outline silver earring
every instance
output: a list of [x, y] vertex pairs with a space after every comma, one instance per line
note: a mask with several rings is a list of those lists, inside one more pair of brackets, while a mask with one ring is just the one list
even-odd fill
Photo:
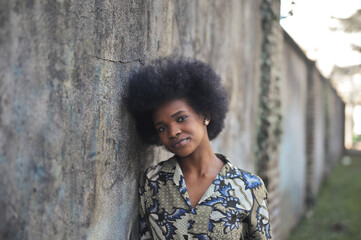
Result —
[[206, 125], [206, 127], [209, 123], [209, 120], [205, 119], [204, 121], [204, 125]]

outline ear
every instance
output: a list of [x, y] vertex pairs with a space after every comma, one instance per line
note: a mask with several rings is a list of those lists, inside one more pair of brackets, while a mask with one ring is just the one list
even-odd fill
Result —
[[206, 117], [205, 116], [203, 123], [204, 125], [208, 126], [210, 122], [210, 119]]

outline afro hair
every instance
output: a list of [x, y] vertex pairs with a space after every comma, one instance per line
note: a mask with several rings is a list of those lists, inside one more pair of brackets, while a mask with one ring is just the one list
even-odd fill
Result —
[[136, 72], [132, 72], [129, 81], [129, 90], [126, 99], [126, 104], [129, 112], [135, 118], [136, 128], [139, 135], [144, 142], [151, 145], [161, 145], [158, 135], [153, 124], [152, 115], [155, 110], [162, 104], [169, 101], [179, 99], [185, 99], [190, 106], [199, 114], [210, 118], [211, 120], [207, 128], [209, 139], [211, 140], [217, 137], [224, 127], [224, 120], [228, 109], [227, 94], [222, 84], [219, 76], [212, 70], [211, 66], [200, 61], [186, 58], [169, 57], [157, 59]]

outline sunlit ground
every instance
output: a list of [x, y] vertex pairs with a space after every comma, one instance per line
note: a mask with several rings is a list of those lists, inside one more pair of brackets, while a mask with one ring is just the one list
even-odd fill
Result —
[[329, 178], [325, 181], [317, 199], [316, 207], [313, 216], [308, 219], [303, 219], [291, 235], [289, 240], [303, 240], [305, 239], [310, 240], [314, 239], [321, 240], [329, 240], [338, 239], [346, 240], [361, 239], [361, 156], [356, 157], [344, 157], [338, 167], [333, 170]]

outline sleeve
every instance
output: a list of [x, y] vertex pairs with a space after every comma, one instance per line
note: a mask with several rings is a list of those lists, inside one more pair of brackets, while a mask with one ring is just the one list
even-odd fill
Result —
[[254, 240], [266, 240], [271, 239], [270, 219], [269, 214], [267, 202], [268, 193], [261, 179], [261, 185], [257, 188], [252, 189], [254, 198], [253, 206], [246, 220], [248, 228], [246, 228], [244, 233], [245, 239]]
[[149, 223], [148, 217], [146, 211], [146, 197], [147, 193], [146, 178], [146, 172], [142, 171], [140, 175], [139, 188], [139, 198], [140, 202], [139, 211], [139, 223], [140, 239], [143, 240], [153, 239], [152, 236]]

